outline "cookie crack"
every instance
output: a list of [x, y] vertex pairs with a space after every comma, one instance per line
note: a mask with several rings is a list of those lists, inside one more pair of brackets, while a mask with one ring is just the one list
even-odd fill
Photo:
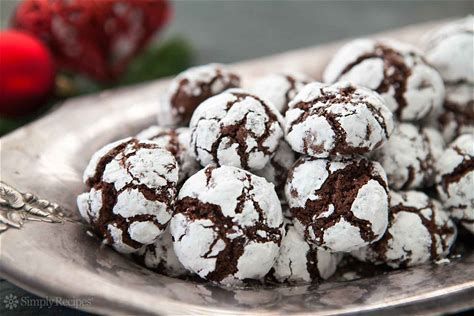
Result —
[[[113, 148], [98, 161], [94, 176], [87, 180], [87, 185], [96, 190], [101, 192], [102, 200], [102, 204], [98, 213], [99, 217], [95, 220], [89, 215], [90, 221], [94, 229], [100, 236], [104, 236], [108, 244], [114, 244], [113, 238], [107, 229], [109, 225], [116, 227], [122, 231], [122, 239], [124, 244], [134, 248], [140, 248], [142, 244], [132, 239], [129, 232], [130, 224], [136, 222], [152, 222], [161, 230], [166, 229], [166, 224], [159, 223], [154, 214], [139, 214], [126, 218], [112, 211], [115, 206], [119, 195], [128, 190], [136, 189], [148, 200], [152, 202], [161, 202], [165, 204], [171, 200], [171, 196], [177, 191], [173, 182], [166, 180], [166, 186], [161, 186], [158, 188], [150, 188], [144, 184], [140, 184], [140, 180], [131, 173], [129, 169], [130, 165], [126, 163], [129, 158], [134, 156], [140, 148], [149, 148], [153, 149], [160, 148], [157, 144], [151, 143], [143, 143], [133, 138], [128, 141], [120, 144]], [[128, 175], [132, 178], [132, 182], [126, 184], [119, 190], [116, 189], [114, 183], [109, 183], [102, 180], [103, 175], [108, 164], [118, 157], [119, 156], [118, 162], [126, 171]], [[133, 145], [129, 153], [121, 154], [129, 145]], [[168, 210], [172, 205], [166, 206]]]
[[[375, 45], [375, 51], [360, 56], [355, 60], [347, 65], [341, 72], [337, 78], [339, 79], [356, 65], [368, 59], [375, 58], [381, 58], [384, 64], [384, 77], [381, 83], [375, 90], [380, 93], [385, 93], [389, 91], [392, 86], [394, 89], [394, 97], [398, 105], [394, 113], [398, 119], [401, 117], [403, 109], [408, 105], [404, 96], [407, 84], [407, 79], [411, 74], [411, 70], [405, 63], [403, 55], [389, 47], [379, 43]], [[388, 72], [393, 67], [395, 71]]]
[[[238, 271], [237, 266], [238, 260], [243, 254], [245, 245], [251, 240], [258, 242], [274, 242], [280, 246], [282, 235], [280, 228], [275, 228], [269, 227], [263, 223], [259, 222], [250, 227], [240, 226], [230, 217], [223, 215], [220, 205], [204, 202], [192, 197], [186, 197], [177, 202], [176, 213], [182, 214], [192, 220], [197, 220], [204, 219], [209, 220], [214, 224], [208, 228], [211, 228], [217, 236], [210, 245], [210, 249], [203, 255], [203, 257], [216, 259], [216, 269], [208, 274], [205, 278], [216, 281], [222, 281], [226, 276], [235, 274]], [[221, 239], [225, 245], [224, 249], [214, 256], [208, 256], [212, 253], [212, 249], [216, 244]], [[241, 231], [242, 235], [235, 238], [228, 237], [230, 235]], [[260, 236], [256, 231], [261, 230], [266, 231], [266, 237]], [[244, 187], [243, 192], [247, 190]], [[238, 213], [236, 209], [235, 213]]]
[[[361, 161], [351, 164], [341, 169], [331, 173], [329, 169], [329, 163], [326, 161], [326, 168], [329, 175], [320, 188], [316, 192], [319, 199], [311, 200], [307, 200], [304, 207], [295, 207], [290, 209], [293, 215], [308, 228], [305, 229], [305, 236], [307, 240], [311, 240], [309, 233], [309, 228], [311, 226], [319, 245], [324, 243], [324, 234], [325, 230], [333, 226], [343, 218], [348, 222], [359, 228], [362, 239], [366, 241], [374, 240], [375, 236], [370, 221], [358, 218], [352, 212], [352, 206], [360, 189], [371, 180], [377, 181], [387, 192], [388, 190], [384, 181], [379, 176], [373, 175], [373, 168], [366, 160]], [[328, 216], [323, 218], [316, 218], [329, 209], [331, 205], [334, 211]], [[336, 192], [342, 192], [344, 197], [339, 196]]]
[[[433, 260], [438, 258], [437, 249], [437, 244], [436, 235], [442, 236], [446, 236], [454, 234], [454, 229], [448, 226], [448, 222], [444, 223], [441, 227], [436, 224], [436, 214], [434, 211], [435, 207], [432, 201], [429, 201], [427, 205], [422, 208], [418, 208], [406, 206], [402, 204], [396, 205], [390, 208], [391, 217], [391, 221], [393, 221], [394, 215], [400, 212], [407, 212], [415, 214], [419, 217], [422, 223], [427, 229], [430, 235], [431, 242], [430, 249], [430, 258]], [[444, 252], [450, 247], [446, 242], [446, 238], [440, 238], [441, 246]], [[429, 209], [432, 215], [430, 220], [422, 214], [423, 209]]]
[[450, 196], [449, 190], [448, 190], [450, 185], [457, 182], [463, 177], [470, 172], [474, 170], [474, 160], [470, 157], [463, 160], [462, 163], [457, 166], [456, 167], [453, 171], [448, 174], [442, 175], [440, 183], [442, 186], [447, 195]]
[[[353, 116], [357, 110], [349, 110], [349, 113], [333, 113], [328, 110], [335, 104], [350, 104], [356, 107], [360, 105], [365, 105], [384, 132], [386, 138], [389, 137], [387, 128], [380, 110], [376, 109], [373, 105], [362, 99], [355, 92], [355, 88], [351, 87], [346, 88], [340, 89], [339, 94], [330, 94], [320, 89], [321, 96], [310, 102], [302, 102], [292, 105], [291, 109], [300, 109], [302, 111], [296, 119], [289, 123], [288, 134], [292, 132], [295, 126], [304, 122], [310, 117], [317, 116], [325, 119], [331, 127], [334, 132], [334, 145], [329, 154], [334, 155], [338, 153], [342, 155], [351, 154], [361, 154], [365, 153], [369, 150], [369, 146], [350, 146], [347, 142], [347, 134], [337, 118]], [[312, 144], [311, 135], [308, 134], [303, 140], [303, 150], [307, 153], [309, 148], [316, 153], [321, 153], [325, 148]], [[369, 125], [367, 128], [366, 135], [370, 135], [372, 131]], [[380, 145], [380, 141], [378, 144], [374, 144], [376, 148]]]
[[[231, 93], [237, 98], [226, 103], [227, 112], [235, 105], [247, 98], [252, 98], [258, 101], [264, 109], [267, 118], [265, 125], [264, 133], [258, 137], [253, 131], [246, 128], [246, 124], [248, 120], [248, 115], [252, 113], [257, 113], [254, 111], [249, 111], [238, 121], [231, 125], [224, 126], [221, 122], [219, 136], [213, 143], [210, 150], [208, 151], [212, 156], [215, 163], [220, 166], [218, 155], [218, 149], [224, 139], [228, 139], [231, 144], [228, 145], [237, 144], [237, 153], [239, 157], [241, 166], [245, 169], [249, 169], [249, 154], [256, 151], [261, 152], [267, 155], [273, 155], [269, 147], [264, 145], [265, 141], [272, 135], [272, 126], [275, 122], [279, 124], [277, 116], [272, 112], [267, 104], [258, 97], [241, 93]], [[247, 138], [249, 134], [254, 139], [257, 144], [258, 145], [248, 152]], [[197, 157], [197, 152], [195, 148], [196, 155]]]

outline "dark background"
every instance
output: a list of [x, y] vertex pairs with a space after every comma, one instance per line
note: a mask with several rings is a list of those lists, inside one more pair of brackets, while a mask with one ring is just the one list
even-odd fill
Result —
[[[211, 0], [205, 1], [182, 0], [174, 2], [174, 18], [168, 28], [161, 36], [167, 38], [178, 35], [188, 40], [196, 53], [195, 60], [197, 64], [212, 62], [231, 62], [248, 59], [350, 37], [360, 36], [407, 25], [432, 20], [463, 16], [474, 13], [474, 2], [453, 0], [441, 1], [309, 1], [261, 1]], [[18, 288], [4, 280], [0, 280], [0, 315], [55, 315], [59, 313], [65, 313], [69, 315], [80, 315], [84, 313], [61, 307], [54, 307], [50, 309], [18, 306], [12, 310], [6, 309], [4, 299], [9, 294], [15, 295], [19, 298], [24, 297], [35, 298], [32, 294]], [[0, 24], [2, 28], [8, 27], [8, 18], [18, 1], [14, 0], [0, 0]]]

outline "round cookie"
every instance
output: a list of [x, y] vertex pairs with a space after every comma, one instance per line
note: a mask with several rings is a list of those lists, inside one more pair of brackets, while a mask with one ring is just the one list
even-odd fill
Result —
[[441, 159], [437, 163], [438, 174], [436, 179], [438, 192], [445, 208], [450, 212], [453, 217], [458, 219], [463, 226], [474, 233], [474, 134], [465, 134], [460, 136], [453, 142], [448, 147], [444, 152]]
[[136, 137], [141, 140], [150, 140], [156, 143], [173, 154], [177, 161], [179, 166], [179, 179], [178, 183], [182, 183], [188, 178], [202, 168], [200, 166], [190, 153], [189, 146], [191, 133], [189, 128], [176, 128], [178, 129], [156, 126], [156, 125], [148, 128], [139, 133]]
[[376, 93], [364, 88], [357, 87], [347, 82], [343, 82], [329, 85], [314, 82], [305, 86], [290, 103], [290, 107], [285, 116], [286, 125], [285, 130], [285, 138], [292, 148], [297, 152], [320, 158], [324, 158], [332, 156], [348, 156], [368, 153], [382, 145], [389, 137], [393, 129], [393, 121], [391, 112], [387, 108], [383, 99]]
[[262, 169], [274, 154], [283, 135], [281, 115], [271, 104], [253, 95], [238, 89], [232, 89], [206, 100], [200, 105], [194, 113], [190, 123], [191, 135], [191, 149], [193, 154], [203, 167], [209, 164], [220, 166], [224, 165], [233, 166], [245, 169]]
[[408, 123], [401, 123], [395, 129], [389, 141], [380, 149], [373, 154], [373, 158], [381, 163], [387, 174], [389, 186], [394, 189], [399, 190], [403, 190], [428, 187], [434, 184], [436, 170], [435, 165], [437, 161], [441, 156], [444, 149], [444, 142], [441, 134], [432, 128], [420, 128]]
[[305, 85], [313, 81], [310, 77], [300, 73], [279, 73], [268, 75], [256, 81], [250, 89], [253, 93], [262, 98], [271, 102], [280, 113], [284, 114], [288, 108], [288, 104]]
[[180, 261], [186, 269], [195, 273], [207, 280], [223, 284], [239, 283], [247, 279], [262, 279], [272, 267], [278, 254], [283, 234], [283, 217], [280, 203], [272, 185], [264, 179], [244, 170], [229, 166], [216, 167], [208, 166], [188, 179], [180, 190], [174, 215], [170, 223], [171, 233], [173, 237], [175, 251]]
[[474, 16], [470, 15], [466, 17], [447, 24], [428, 35], [425, 39], [425, 54], [427, 59], [432, 65], [436, 67], [446, 82], [455, 82], [459, 81], [474, 82], [474, 61], [472, 57], [474, 54]]
[[342, 258], [341, 254], [327, 252], [307, 243], [302, 237], [291, 221], [287, 221], [285, 225], [285, 234], [282, 240], [279, 254], [275, 263], [267, 276], [271, 280], [284, 283], [317, 282], [322, 279], [325, 280], [332, 276], [335, 272], [338, 264]]
[[133, 255], [135, 259], [146, 267], [161, 274], [173, 277], [178, 277], [188, 275], [187, 271], [179, 261], [174, 251], [172, 237], [168, 227], [157, 239], [155, 243], [145, 246]]
[[302, 157], [297, 161], [289, 172], [285, 190], [291, 213], [294, 217], [295, 226], [308, 242], [322, 249], [334, 252], [349, 252], [374, 242], [381, 238], [387, 228], [388, 214], [388, 188], [385, 173], [380, 164], [364, 159], [344, 160], [334, 161], [309, 157]]
[[278, 148], [275, 154], [263, 169], [252, 171], [255, 175], [263, 177], [269, 182], [273, 183], [275, 185], [275, 189], [278, 195], [282, 199], [284, 199], [284, 188], [287, 177], [288, 171], [293, 164], [295, 162], [296, 158], [295, 154], [289, 145], [282, 139]]
[[134, 138], [128, 138], [106, 145], [94, 154], [84, 172], [83, 181], [92, 189], [78, 196], [77, 203], [81, 216], [93, 227], [97, 234], [118, 251], [124, 253], [133, 253], [145, 245], [154, 243], [159, 235], [164, 231], [171, 217], [176, 193], [176, 185], [178, 178], [178, 165], [172, 154], [151, 141], [141, 141]]
[[456, 84], [446, 85], [446, 98], [443, 106], [443, 110], [449, 110], [453, 111], [462, 115], [472, 124], [474, 124], [474, 83], [460, 83]]
[[456, 238], [457, 232], [456, 227], [447, 214], [442, 208], [440, 203], [430, 198], [426, 194], [416, 191], [396, 192], [391, 190], [390, 197], [389, 222], [387, 231], [382, 239], [377, 242], [351, 253], [361, 261], [379, 264], [383, 263], [393, 268], [407, 267], [441, 259], [447, 256]]
[[361, 85], [376, 91], [385, 99], [388, 107], [400, 121], [414, 121], [426, 117], [431, 111], [441, 107], [445, 92], [443, 82], [438, 72], [431, 65], [427, 64], [419, 51], [414, 47], [394, 41], [366, 39], [358, 39], [348, 43], [339, 50], [326, 68], [324, 74], [324, 81], [330, 83], [345, 80]]
[[446, 100], [444, 106], [448, 109], [461, 113], [471, 120], [474, 120], [474, 20], [474, 16], [470, 15], [460, 20], [447, 24], [431, 34], [426, 39], [425, 48], [427, 60], [439, 71], [444, 81], [446, 88]]
[[197, 106], [205, 100], [230, 88], [240, 87], [240, 79], [238, 75], [226, 69], [225, 66], [218, 64], [209, 64], [191, 68], [181, 73], [172, 81], [168, 90], [163, 96], [160, 103], [161, 109], [158, 113], [157, 119], [159, 125], [165, 125], [187, 124]]
[[439, 124], [435, 124], [439, 127], [444, 139], [447, 144], [462, 134], [474, 134], [474, 120], [469, 119], [466, 115], [449, 110], [446, 110], [438, 117], [437, 122]]

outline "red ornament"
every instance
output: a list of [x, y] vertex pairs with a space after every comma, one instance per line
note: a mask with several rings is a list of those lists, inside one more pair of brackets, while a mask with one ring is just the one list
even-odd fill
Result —
[[171, 10], [168, 0], [25, 0], [18, 6], [12, 21], [14, 27], [31, 33], [45, 42], [52, 52], [59, 67], [84, 73], [96, 79], [108, 81], [116, 79], [125, 69], [130, 61], [147, 43], [158, 29], [162, 28], [169, 18]]
[[55, 74], [53, 62], [48, 50], [43, 43], [30, 35], [16, 31], [4, 31], [0, 33], [0, 115], [9, 117], [29, 114], [43, 104], [53, 87]]

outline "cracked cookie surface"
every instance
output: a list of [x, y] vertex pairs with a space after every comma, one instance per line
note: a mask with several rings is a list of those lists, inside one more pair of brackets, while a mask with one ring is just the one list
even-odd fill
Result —
[[326, 68], [324, 74], [324, 81], [330, 83], [345, 80], [371, 89], [378, 92], [386, 101], [388, 107], [399, 120], [407, 121], [418, 120], [425, 117], [431, 112], [441, 108], [445, 93], [443, 81], [439, 73], [425, 61], [421, 53], [415, 48], [405, 44], [390, 40], [357, 39], [348, 43], [339, 50]]
[[224, 91], [230, 88], [235, 88], [240, 86], [240, 77], [236, 74], [226, 69], [225, 65], [215, 64], [209, 64], [190, 68], [179, 74], [171, 83], [167, 93], [164, 94], [161, 103], [162, 108], [157, 117], [159, 125], [174, 125], [187, 124], [198, 105], [207, 99]]
[[333, 252], [350, 252], [380, 239], [386, 230], [388, 219], [388, 188], [385, 172], [379, 163], [364, 159], [344, 160], [334, 161], [309, 157], [301, 157], [289, 171], [285, 192], [295, 226], [306, 240], [319, 248]]
[[[449, 110], [445, 109], [442, 113], [437, 119], [435, 126], [437, 126], [441, 132], [445, 141], [445, 142], [449, 143], [459, 136], [463, 134], [474, 134], [474, 119], [470, 119], [466, 116], [464, 114]], [[474, 109], [474, 102], [473, 107]]]
[[89, 223], [100, 237], [118, 251], [124, 253], [131, 253], [136, 251], [144, 245], [153, 243], [156, 239], [165, 229], [171, 217], [178, 177], [178, 165], [172, 154], [151, 141], [143, 141], [133, 138], [128, 138], [106, 145], [94, 154], [84, 172], [83, 181], [90, 187], [90, 191], [79, 195], [77, 199], [77, 204], [82, 217]]
[[250, 91], [258, 96], [271, 102], [279, 112], [284, 115], [288, 108], [289, 103], [305, 85], [313, 81], [310, 77], [300, 73], [289, 72], [287, 73], [280, 73], [268, 75], [258, 80], [251, 86]]
[[282, 117], [276, 109], [265, 101], [240, 89], [231, 89], [205, 101], [196, 109], [190, 122], [191, 136], [191, 151], [203, 167], [209, 164], [220, 166], [225, 165], [238, 167], [244, 169], [262, 169], [274, 154], [283, 135], [282, 126]]
[[320, 158], [339, 156], [349, 156], [368, 153], [377, 148], [387, 141], [393, 129], [393, 121], [391, 112], [385, 105], [385, 101], [376, 93], [365, 88], [357, 87], [347, 82], [330, 85], [315, 82], [305, 86], [290, 103], [290, 107], [285, 116], [285, 138], [292, 148], [297, 152]]
[[445, 108], [461, 113], [472, 121], [474, 121], [474, 23], [474, 16], [471, 15], [464, 18], [445, 25], [427, 36], [425, 43], [425, 50], [427, 59], [432, 65], [438, 69], [444, 81], [446, 88], [446, 97]]
[[437, 165], [438, 174], [436, 179], [438, 192], [445, 208], [450, 212], [452, 216], [458, 219], [463, 226], [474, 234], [474, 134], [465, 134], [460, 136], [450, 144], [443, 154]]
[[189, 128], [181, 127], [183, 128], [171, 128], [158, 126], [154, 125], [140, 132], [136, 137], [137, 138], [143, 140], [150, 140], [156, 143], [161, 147], [167, 150], [173, 154], [177, 161], [179, 166], [179, 177], [178, 184], [183, 182], [192, 175], [201, 169], [201, 167], [190, 153], [189, 146], [191, 133]]
[[271, 268], [278, 254], [283, 233], [283, 217], [280, 203], [272, 185], [262, 178], [241, 169], [228, 166], [217, 167], [208, 166], [188, 179], [180, 190], [174, 215], [170, 223], [171, 232], [174, 242], [174, 248], [179, 259], [185, 268], [197, 274], [204, 279], [218, 283], [227, 284], [239, 283], [247, 279], [262, 279]]
[[416, 191], [390, 191], [390, 199], [389, 222], [387, 231], [382, 239], [377, 242], [352, 253], [358, 260], [380, 264], [384, 263], [393, 268], [400, 268], [417, 265], [441, 259], [447, 256], [456, 238], [457, 231], [454, 224], [439, 202], [430, 198], [426, 194]]
[[372, 157], [376, 160], [381, 163], [387, 174], [389, 186], [397, 190], [406, 190], [416, 188], [424, 188], [432, 186], [434, 184], [436, 172], [436, 162], [441, 158], [444, 148], [444, 141], [441, 134], [433, 128], [420, 128], [408, 123], [401, 123], [395, 129], [389, 141], [380, 149], [374, 152]]
[[159, 236], [155, 242], [142, 248], [133, 255], [135, 259], [146, 267], [161, 274], [173, 277], [179, 277], [187, 275], [188, 271], [184, 267], [179, 261], [173, 248], [173, 240], [168, 226], [165, 231]]
[[285, 234], [282, 240], [279, 254], [275, 263], [267, 276], [268, 280], [275, 280], [282, 283], [302, 283], [315, 282], [327, 279], [335, 273], [338, 264], [342, 258], [342, 254], [333, 253], [319, 249], [305, 241], [304, 239], [294, 226], [291, 219], [285, 219]]

